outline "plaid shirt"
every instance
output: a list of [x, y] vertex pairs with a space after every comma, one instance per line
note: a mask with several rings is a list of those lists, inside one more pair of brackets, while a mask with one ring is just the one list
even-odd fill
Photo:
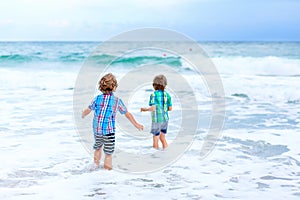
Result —
[[110, 133], [115, 133], [115, 117], [118, 110], [121, 114], [125, 114], [127, 111], [127, 109], [122, 100], [114, 96], [113, 93], [109, 93], [111, 94], [102, 94], [97, 96], [92, 102], [89, 106], [90, 109], [95, 111], [94, 112], [93, 127], [94, 134], [98, 135], [99, 134], [106, 135]]
[[157, 90], [152, 94], [151, 94], [149, 102], [149, 106], [151, 106], [155, 105], [156, 107], [156, 108], [155, 112], [152, 112], [152, 122], [164, 122], [169, 120], [168, 112], [168, 108], [171, 106], [172, 106], [171, 96], [167, 92], [159, 90]]

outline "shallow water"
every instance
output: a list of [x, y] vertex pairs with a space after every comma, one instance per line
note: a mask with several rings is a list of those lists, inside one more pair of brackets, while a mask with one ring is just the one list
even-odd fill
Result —
[[[117, 170], [107, 171], [102, 169], [92, 170], [92, 156], [87, 150], [76, 130], [73, 114], [73, 101], [74, 83], [83, 59], [97, 43], [20, 44], [12, 43], [5, 50], [1, 50], [2, 56], [26, 47], [30, 47], [27, 53], [45, 57], [43, 62], [33, 60], [15, 60], [3, 61], [0, 68], [0, 89], [1, 93], [0, 104], [0, 160], [0, 199], [7, 199], [166, 199], [300, 199], [300, 164], [299, 137], [300, 119], [299, 72], [300, 67], [298, 58], [288, 53], [279, 54], [270, 50], [270, 54], [259, 56], [244, 52], [254, 44], [227, 44], [211, 43], [203, 45], [214, 55], [213, 60], [221, 74], [226, 96], [226, 119], [221, 137], [210, 155], [200, 160], [200, 152], [209, 127], [211, 110], [210, 96], [203, 85], [193, 85], [198, 92], [197, 101], [199, 105], [200, 125], [194, 137], [193, 144], [181, 157], [163, 168], [154, 172], [141, 174], [123, 173]], [[145, 126], [145, 131], [133, 139], [121, 131], [118, 132], [116, 145], [119, 149], [138, 154], [150, 154], [154, 151], [151, 147], [151, 136], [148, 132], [150, 122], [147, 114], [138, 113], [142, 103], [147, 102], [148, 97], [143, 96], [151, 91], [146, 88], [143, 93], [135, 98], [135, 102], [127, 105], [130, 110]], [[174, 106], [174, 112], [169, 113], [171, 118], [167, 138], [170, 145], [174, 139], [180, 123], [180, 110]], [[65, 49], [62, 54], [72, 54], [74, 62], [57, 60], [59, 48]], [[241, 66], [249, 60], [258, 65], [253, 68]], [[244, 55], [235, 55], [232, 49], [242, 48]], [[193, 83], [197, 83], [197, 77], [185, 73]], [[266, 43], [264, 47], [268, 49], [275, 45]], [[221, 52], [216, 53], [214, 49], [221, 46]], [[300, 44], [290, 44], [293, 49]], [[286, 66], [293, 70], [286, 73]], [[92, 118], [86, 118], [86, 124]], [[241, 65], [239, 72], [235, 70]], [[276, 57], [270, 59], [269, 55]], [[274, 70], [270, 69], [274, 65]]]

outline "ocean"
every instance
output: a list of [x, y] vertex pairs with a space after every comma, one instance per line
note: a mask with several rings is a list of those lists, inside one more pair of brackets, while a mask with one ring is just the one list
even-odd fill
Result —
[[[114, 61], [112, 71], [120, 81], [128, 69], [150, 63], [167, 66], [180, 72], [190, 85], [195, 93], [199, 114], [199, 125], [195, 131], [191, 145], [171, 162], [158, 169], [141, 173], [133, 173], [115, 169], [109, 171], [101, 170], [91, 170], [93, 157], [89, 142], [84, 141], [75, 123], [78, 113], [74, 112], [73, 106], [78, 74], [88, 58], [101, 42], [0, 42], [0, 160], [0, 199], [125, 199], [285, 199], [300, 199], [300, 92], [300, 42], [198, 42], [214, 64], [219, 73], [225, 93], [226, 113], [221, 133], [213, 150], [205, 158], [199, 155], [210, 124], [211, 107], [211, 97], [205, 85], [184, 62], [182, 57], [173, 55], [143, 53], [124, 57]], [[125, 102], [130, 112], [145, 126], [145, 131], [136, 133], [134, 140], [118, 127], [116, 135], [116, 147], [125, 152], [140, 154], [151, 154], [158, 151], [152, 149], [152, 140], [149, 131], [150, 115], [139, 112], [140, 107], [146, 107], [151, 89], [150, 80], [149, 84], [141, 85], [129, 100]], [[170, 145], [175, 140], [182, 118], [180, 101], [176, 93], [171, 90], [177, 82], [168, 81], [168, 85], [174, 101], [174, 111], [170, 112], [170, 119], [167, 140]], [[106, 61], [111, 59], [112, 55], [102, 54], [91, 59]], [[81, 122], [90, 127], [92, 115]], [[93, 93], [86, 104], [76, 105], [84, 109], [92, 99]], [[126, 97], [126, 92], [117, 91], [116, 94]], [[86, 131], [87, 136], [92, 138], [92, 132]], [[97, 94], [95, 81], [94, 94]], [[154, 71], [153, 76], [160, 72]], [[120, 120], [125, 117], [118, 115]]]

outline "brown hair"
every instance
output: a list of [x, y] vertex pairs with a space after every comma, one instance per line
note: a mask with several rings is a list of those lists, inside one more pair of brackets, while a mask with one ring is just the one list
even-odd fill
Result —
[[167, 80], [165, 76], [163, 75], [158, 75], [154, 77], [153, 82], [153, 88], [156, 90], [160, 90], [164, 91], [165, 88], [167, 84]]
[[117, 87], [118, 86], [117, 81], [115, 77], [112, 73], [109, 73], [107, 74], [100, 79], [99, 84], [99, 90], [103, 93], [108, 94], [112, 92], [114, 92]]

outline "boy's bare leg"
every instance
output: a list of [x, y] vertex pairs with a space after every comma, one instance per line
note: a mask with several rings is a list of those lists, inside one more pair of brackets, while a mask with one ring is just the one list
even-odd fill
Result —
[[106, 170], [111, 170], [112, 168], [112, 155], [105, 154], [104, 167]]
[[98, 168], [100, 166], [100, 162], [101, 156], [102, 148], [95, 150], [94, 155], [94, 162]]
[[158, 143], [159, 139], [159, 136], [153, 136], [153, 148], [158, 149], [159, 147]]
[[168, 146], [167, 142], [165, 138], [165, 134], [161, 132], [159, 138], [162, 143], [163, 149], [167, 148]]

